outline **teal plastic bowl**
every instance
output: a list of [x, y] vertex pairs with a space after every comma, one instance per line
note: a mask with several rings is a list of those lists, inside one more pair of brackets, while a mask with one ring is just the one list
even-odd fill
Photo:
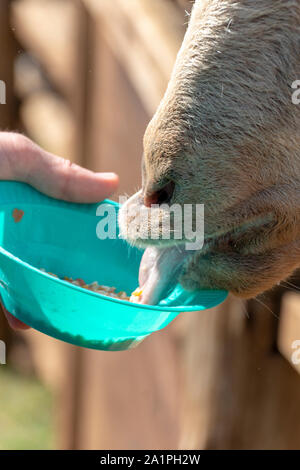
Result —
[[96, 228], [103, 217], [112, 217], [118, 234], [117, 219], [118, 203], [106, 200], [101, 203], [105, 209], [100, 217], [96, 214], [99, 204], [78, 204], [61, 201], [47, 197], [25, 183], [0, 181], [0, 292], [5, 308], [20, 320], [43, 333], [69, 343], [89, 348], [105, 350], [122, 350], [132, 348], [150, 334], [165, 327], [182, 311], [201, 310], [212, 307], [222, 302], [226, 297], [227, 293], [223, 291], [203, 291], [197, 305], [179, 305], [171, 307], [166, 299], [158, 306], [141, 305], [107, 297], [81, 288], [42, 272], [41, 268], [62, 277], [81, 278], [88, 283], [96, 281], [102, 285], [113, 286], [130, 294], [138, 285], [138, 273], [140, 260], [143, 252], [130, 246], [121, 238], [100, 240], [96, 234]]

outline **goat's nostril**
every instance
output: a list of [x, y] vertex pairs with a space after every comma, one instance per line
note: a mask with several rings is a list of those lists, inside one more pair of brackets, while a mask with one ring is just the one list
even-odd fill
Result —
[[175, 187], [175, 183], [171, 180], [169, 183], [160, 189], [152, 193], [144, 195], [144, 204], [146, 207], [150, 207], [152, 205], [157, 204], [155, 205], [160, 205], [164, 203], [168, 203], [171, 201], [174, 191]]

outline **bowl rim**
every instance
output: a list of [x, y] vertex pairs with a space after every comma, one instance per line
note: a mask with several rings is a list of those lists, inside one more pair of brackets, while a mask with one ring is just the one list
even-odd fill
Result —
[[[39, 276], [46, 277], [49, 281], [60, 284], [69, 289], [74, 290], [74, 289], [84, 295], [92, 296], [98, 298], [100, 298], [104, 301], [113, 302], [118, 304], [125, 305], [129, 308], [136, 308], [144, 310], [148, 310], [160, 312], [170, 312], [168, 313], [177, 312], [178, 313], [188, 311], [195, 311], [206, 310], [214, 307], [205, 307], [200, 305], [190, 306], [174, 306], [166, 307], [157, 305], [153, 305], [141, 304], [127, 301], [122, 299], [114, 298], [95, 292], [85, 289], [80, 286], [77, 286], [70, 283], [69, 282], [42, 271], [41, 269], [37, 268], [17, 257], [11, 253], [0, 246], [0, 252], [3, 256], [7, 257], [15, 263], [20, 265], [24, 268], [29, 270], [33, 272]], [[227, 296], [227, 292], [224, 299], [225, 300]]]

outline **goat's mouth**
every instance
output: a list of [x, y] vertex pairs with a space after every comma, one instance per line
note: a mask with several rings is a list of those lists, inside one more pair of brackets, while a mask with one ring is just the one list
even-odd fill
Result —
[[[167, 247], [163, 247], [159, 244], [155, 246], [148, 246], [145, 251], [142, 258], [139, 271], [139, 284], [138, 295], [133, 294], [132, 301], [144, 304], [156, 305], [162, 300], [167, 297], [170, 292], [174, 289], [179, 280], [184, 269], [196, 252], [199, 253], [199, 250], [188, 250], [184, 243], [171, 245]], [[230, 252], [233, 250], [230, 242], [231, 238], [222, 236], [208, 238], [203, 249], [201, 250], [201, 254], [206, 254], [213, 253], [221, 244], [224, 251], [230, 256]], [[199, 289], [201, 285], [201, 279], [199, 279]]]
[[184, 244], [189, 247], [194, 246], [198, 249], [202, 247], [204, 238], [204, 205], [172, 203], [144, 205], [142, 191], [139, 191], [130, 198], [122, 207], [119, 213], [119, 224], [121, 231], [121, 236], [126, 239], [129, 243], [139, 248], [146, 249], [150, 246], [165, 248], [171, 248], [175, 245], [179, 245]]
[[188, 257], [191, 256], [192, 252], [187, 252], [183, 245], [176, 245], [167, 248], [155, 247], [148, 247], [144, 253], [141, 261], [139, 273], [139, 285], [140, 295], [138, 296], [133, 295], [133, 300], [138, 303], [154, 305], [158, 304], [161, 300], [165, 298], [168, 294], [175, 286], [177, 284], [180, 273]]
[[[190, 259], [195, 253], [195, 249], [187, 249], [186, 240], [167, 240], [162, 243], [162, 240], [154, 240], [150, 238], [142, 240], [138, 237], [128, 215], [121, 211], [120, 216], [120, 222], [121, 228], [126, 226], [130, 230], [124, 237], [130, 242], [135, 245], [146, 249], [142, 258], [139, 274], [140, 295], [134, 297], [134, 301], [144, 304], [157, 304], [168, 295], [178, 282], [181, 273], [184, 267], [188, 264]], [[220, 231], [205, 234], [205, 242], [203, 248], [197, 248], [196, 251], [201, 250], [201, 254], [207, 254], [217, 252], [215, 251], [231, 254], [242, 246], [244, 250], [243, 241], [249, 238], [249, 233], [267, 223], [273, 220], [270, 214], [266, 217], [256, 216], [249, 220], [242, 220], [239, 224], [235, 223], [234, 226], [229, 224]], [[142, 194], [138, 193], [128, 201], [133, 209], [133, 215], [135, 212], [135, 207], [140, 208]], [[199, 288], [201, 284], [201, 280], [199, 278]]]
[[[174, 237], [174, 231], [168, 229], [168, 225], [165, 233], [169, 238], [162, 236], [162, 224], [157, 224], [153, 213], [160, 217], [165, 215], [160, 208], [155, 209], [143, 206], [143, 199], [141, 191], [132, 196], [123, 206], [119, 214], [119, 223], [121, 230], [121, 236], [126, 239], [129, 243], [145, 250], [140, 266], [139, 277], [139, 295], [135, 295], [133, 299], [135, 302], [154, 305], [159, 303], [177, 283], [182, 269], [187, 258], [195, 252], [191, 249], [187, 248], [187, 243], [193, 243], [193, 240], [186, 240], [182, 237], [179, 239]], [[156, 229], [153, 237], [153, 224]], [[152, 217], [148, 217], [152, 212]], [[202, 245], [200, 240], [199, 244]]]

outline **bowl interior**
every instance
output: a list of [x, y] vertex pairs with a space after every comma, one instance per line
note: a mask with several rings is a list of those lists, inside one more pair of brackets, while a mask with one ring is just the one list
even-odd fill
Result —
[[[66, 276], [76, 279], [81, 277], [87, 284], [96, 281], [103, 285], [112, 286], [130, 293], [137, 287], [138, 270], [142, 252], [136, 249], [129, 247], [125, 241], [118, 238], [118, 230], [116, 220], [119, 205], [110, 202], [102, 204], [104, 217], [95, 215], [100, 204], [87, 205], [71, 204], [47, 198], [37, 192], [30, 190], [32, 198], [27, 201], [27, 188], [22, 187], [22, 195], [15, 194], [9, 202], [0, 201], [0, 246], [21, 260], [38, 269], [44, 269], [61, 277]], [[109, 213], [110, 225], [115, 228], [116, 238], [103, 240], [98, 238], [96, 232], [99, 223], [106, 218]]]
[[[121, 350], [133, 347], [145, 337], [155, 331], [167, 325], [179, 312], [165, 308], [158, 312], [156, 307], [142, 306], [100, 295], [80, 288], [41, 272], [41, 268], [60, 277], [82, 278], [86, 283], [97, 282], [103, 285], [113, 286], [130, 294], [138, 286], [138, 272], [142, 251], [129, 246], [126, 242], [118, 237], [117, 217], [119, 205], [108, 200], [100, 204], [73, 204], [49, 198], [25, 184], [14, 182], [0, 182], [0, 293], [5, 307], [18, 318], [38, 330], [56, 338], [75, 344], [96, 349]], [[101, 223], [109, 233], [109, 237], [102, 239], [96, 235]]]

